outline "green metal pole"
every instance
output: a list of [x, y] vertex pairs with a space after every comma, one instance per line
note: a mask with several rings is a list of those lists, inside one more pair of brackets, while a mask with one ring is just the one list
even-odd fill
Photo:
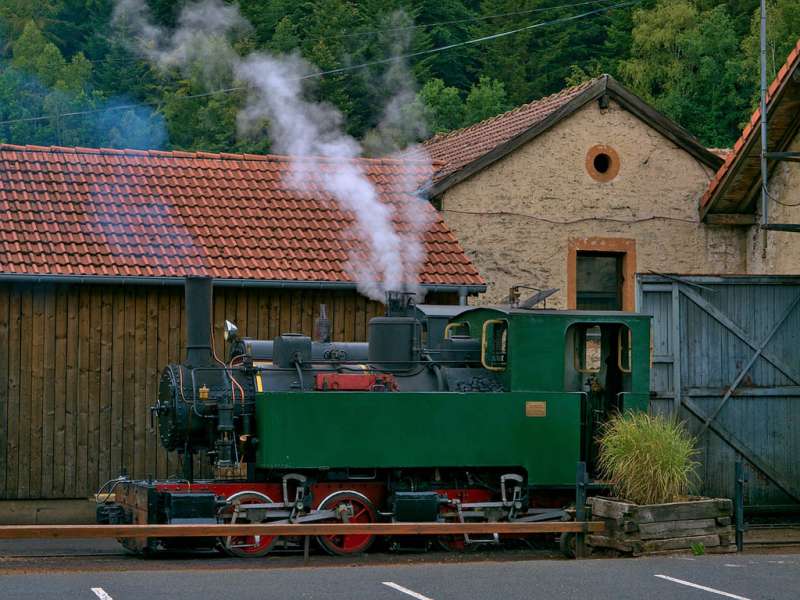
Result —
[[742, 462], [738, 460], [735, 464], [735, 494], [734, 505], [735, 527], [735, 540], [738, 553], [743, 550], [743, 535], [745, 527], [744, 518], [744, 486], [747, 481], [747, 477], [744, 471]]
[[[586, 513], [585, 509], [586, 501], [586, 493], [587, 475], [585, 462], [578, 462], [576, 473], [576, 504], [575, 517], [577, 522], [586, 523]], [[576, 559], [581, 559], [585, 557], [585, 532], [580, 532], [576, 534], [576, 542], [575, 551]]]

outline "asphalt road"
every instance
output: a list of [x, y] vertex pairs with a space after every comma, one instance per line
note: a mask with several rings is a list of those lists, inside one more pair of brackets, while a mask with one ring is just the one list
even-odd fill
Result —
[[695, 600], [729, 598], [751, 600], [800, 599], [800, 555], [717, 555], [698, 557], [667, 557], [636, 559], [601, 559], [581, 561], [553, 560], [497, 560], [485, 557], [477, 562], [437, 562], [437, 555], [429, 554], [423, 560], [344, 562], [317, 557], [311, 567], [282, 566], [281, 557], [249, 561], [246, 569], [238, 562], [213, 562], [213, 568], [198, 568], [185, 561], [145, 561], [133, 559], [140, 568], [129, 570], [118, 560], [118, 569], [95, 569], [90, 561], [83, 567], [57, 570], [34, 564], [25, 569], [0, 567], [0, 599], [27, 599], [138, 600], [219, 598], [248, 599], [415, 600], [498, 599], [507, 600], [570, 599], [613, 600], [644, 599]]

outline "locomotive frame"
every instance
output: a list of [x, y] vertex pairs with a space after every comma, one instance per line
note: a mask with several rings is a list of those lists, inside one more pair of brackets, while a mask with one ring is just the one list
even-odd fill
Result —
[[[115, 480], [100, 497], [99, 523], [275, 523], [407, 521], [536, 521], [569, 518], [564, 509], [574, 495], [576, 462], [585, 461], [593, 475], [596, 432], [609, 415], [626, 410], [647, 410], [649, 396], [650, 316], [619, 312], [532, 310], [520, 308], [415, 305], [408, 294], [391, 294], [387, 299], [387, 315], [370, 321], [368, 343], [331, 343], [324, 308], [317, 324], [317, 342], [296, 334], [284, 334], [271, 341], [242, 338], [234, 324], [226, 322], [227, 355], [224, 361], [214, 355], [211, 344], [212, 282], [206, 278], [186, 279], [187, 357], [183, 364], [165, 367], [154, 410], [163, 446], [184, 455], [183, 478], [166, 481]], [[216, 547], [241, 558], [267, 555], [278, 544], [300, 547], [296, 540], [244, 537], [199, 540], [171, 539], [121, 540], [128, 549], [143, 552], [180, 547]], [[220, 469], [247, 466], [239, 480], [194, 480], [192, 455], [204, 451]], [[321, 547], [332, 554], [346, 555], [366, 551], [376, 536], [352, 534], [317, 538]], [[497, 536], [451, 536], [437, 541], [448, 550], [503, 541]]]

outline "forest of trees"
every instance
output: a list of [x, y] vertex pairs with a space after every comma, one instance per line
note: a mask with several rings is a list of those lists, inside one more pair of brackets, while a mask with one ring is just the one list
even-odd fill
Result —
[[[253, 26], [236, 50], [246, 53], [257, 48], [276, 53], [298, 51], [321, 71], [376, 61], [372, 66], [317, 78], [309, 88], [309, 94], [339, 107], [349, 133], [362, 139], [376, 126], [384, 106], [387, 65], [379, 62], [397, 52], [418, 54], [408, 62], [417, 90], [412, 103], [426, 115], [427, 135], [461, 127], [607, 72], [711, 146], [730, 146], [755, 105], [758, 85], [758, 0], [604, 0], [567, 2], [554, 0], [239, 0], [240, 10]], [[270, 151], [268, 137], [239, 136], [235, 118], [244, 100], [242, 91], [206, 94], [209, 90], [199, 71], [158, 71], [139, 56], [110, 21], [115, 0], [0, 0], [0, 141], [19, 144], [154, 148], [258, 153]], [[800, 35], [800, 0], [769, 0], [769, 77], [775, 74]], [[174, 25], [183, 3], [177, 0], [146, 0], [155, 19], [167, 27]], [[513, 35], [427, 54], [423, 51], [522, 28]], [[565, 18], [612, 6], [617, 7], [570, 21]], [[231, 77], [218, 83], [222, 87], [236, 87]]]

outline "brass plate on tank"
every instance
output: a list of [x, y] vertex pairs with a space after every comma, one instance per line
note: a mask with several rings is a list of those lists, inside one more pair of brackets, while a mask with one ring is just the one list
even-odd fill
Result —
[[525, 413], [526, 417], [546, 417], [547, 411], [547, 403], [544, 401], [527, 401], [525, 404]]

